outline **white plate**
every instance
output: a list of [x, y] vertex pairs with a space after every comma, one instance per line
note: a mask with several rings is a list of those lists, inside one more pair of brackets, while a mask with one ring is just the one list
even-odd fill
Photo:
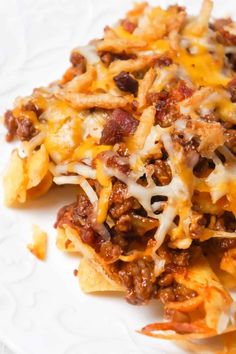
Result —
[[[129, 305], [122, 299], [116, 296], [104, 296], [86, 295], [82, 293], [72, 271], [78, 266], [78, 259], [60, 253], [55, 246], [55, 231], [52, 227], [58, 208], [73, 200], [73, 190], [62, 188], [56, 193], [52, 191], [45, 197], [18, 210], [4, 208], [1, 201], [0, 212], [0, 340], [4, 341], [15, 353], [30, 354], [146, 354], [178, 354], [184, 352], [169, 342], [147, 338], [134, 331], [155, 320], [161, 320], [161, 306], [156, 302], [146, 307], [136, 307]], [[0, 0], [0, 91], [1, 113], [10, 106], [15, 96], [29, 94], [34, 87], [46, 84], [59, 77], [67, 67], [70, 49], [91, 39], [100, 36], [105, 25], [115, 23], [132, 4], [132, 0], [6, 0]], [[47, 262], [39, 262], [27, 251], [26, 244], [31, 240], [31, 225], [34, 223], [38, 224], [49, 233], [49, 246]], [[222, 0], [217, 0], [214, 13], [219, 16], [236, 13], [236, 5], [234, 0], [226, 0], [222, 6]], [[1, 172], [7, 162], [12, 145], [7, 145], [4, 141], [4, 131], [1, 126], [1, 154]], [[201, 1], [183, 1], [179, 4], [187, 4], [192, 13], [199, 9]], [[163, 0], [150, 2], [165, 5], [172, 2]]]

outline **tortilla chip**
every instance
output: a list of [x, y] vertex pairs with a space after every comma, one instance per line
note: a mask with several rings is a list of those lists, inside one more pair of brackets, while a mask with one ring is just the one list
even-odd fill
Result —
[[38, 225], [33, 225], [33, 241], [32, 243], [27, 245], [27, 247], [30, 251], [33, 254], [40, 260], [45, 260], [47, 247], [47, 233], [41, 230]]
[[57, 246], [59, 250], [69, 252], [77, 252], [74, 245], [72, 241], [68, 239], [64, 230], [65, 229], [59, 228], [57, 230], [56, 246]]
[[48, 171], [48, 172], [46, 175], [38, 185], [28, 190], [27, 191], [27, 199], [34, 199], [39, 197], [47, 193], [50, 188], [51, 187], [53, 182], [53, 178], [52, 174]]
[[220, 264], [221, 269], [227, 272], [233, 276], [234, 277], [236, 277], [236, 248], [232, 249], [231, 249], [224, 253], [223, 257]]
[[213, 354], [236, 354], [236, 331], [215, 337], [211, 338], [213, 339], [202, 340], [198, 340], [194, 342], [190, 341], [177, 341], [176, 344], [190, 353]]
[[[110, 265], [105, 262], [101, 256], [97, 253], [95, 251], [92, 247], [82, 242], [79, 235], [78, 231], [66, 225], [62, 227], [57, 229], [60, 238], [65, 238], [71, 241], [75, 248], [75, 251], [83, 255], [86, 259], [90, 261], [97, 272], [102, 275], [103, 279], [107, 282], [111, 284], [111, 287], [117, 291], [124, 291], [123, 287], [120, 283], [118, 275], [112, 272], [111, 273]], [[63, 233], [65, 234], [63, 237]]]
[[200, 256], [196, 260], [194, 265], [188, 268], [187, 274], [176, 274], [175, 277], [176, 281], [195, 291], [204, 298], [204, 305], [206, 313], [205, 322], [207, 326], [212, 329], [217, 330], [220, 317], [223, 311], [227, 313], [231, 303], [232, 303], [232, 299], [228, 292], [224, 288], [204, 257]]
[[4, 184], [4, 202], [6, 206], [12, 206], [18, 202], [24, 203], [26, 199], [26, 192], [27, 178], [25, 172], [25, 161], [19, 157], [17, 150], [14, 150], [11, 155], [10, 161], [4, 177], [3, 186]]
[[86, 293], [99, 292], [110, 291], [114, 291], [119, 292], [124, 290], [117, 284], [113, 283], [112, 283], [105, 278], [103, 274], [98, 271], [95, 264], [93, 264], [91, 260], [84, 258], [81, 259], [78, 271], [78, 276], [81, 289]]
[[40, 183], [47, 173], [49, 168], [49, 159], [47, 151], [44, 145], [41, 145], [40, 149], [32, 153], [32, 155], [27, 158], [27, 166], [26, 164], [28, 181], [27, 185], [27, 189], [29, 189], [36, 186]]

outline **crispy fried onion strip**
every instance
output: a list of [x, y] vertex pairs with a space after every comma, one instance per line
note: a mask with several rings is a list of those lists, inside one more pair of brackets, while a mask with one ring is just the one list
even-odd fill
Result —
[[[231, 313], [231, 309], [233, 302], [229, 294], [221, 284], [204, 257], [201, 255], [196, 258], [193, 265], [189, 267], [186, 273], [175, 274], [175, 280], [180, 284], [185, 286], [190, 289], [195, 291], [198, 295], [194, 298], [181, 302], [173, 303], [171, 302], [166, 304], [166, 308], [172, 310], [173, 318], [175, 311], [182, 313], [188, 313], [192, 319], [188, 323], [186, 320], [182, 322], [174, 320], [166, 323], [155, 323], [147, 326], [142, 329], [141, 333], [158, 338], [167, 338], [176, 339], [185, 338], [189, 339], [194, 338], [204, 338], [235, 330], [235, 320]], [[198, 311], [203, 305], [204, 311]]]
[[158, 56], [154, 55], [155, 56], [140, 56], [135, 59], [121, 60], [117, 60], [111, 63], [109, 67], [109, 71], [113, 74], [118, 74], [122, 71], [132, 72], [137, 71], [139, 71], [144, 69], [153, 63]]
[[87, 70], [84, 74], [80, 75], [79, 75], [75, 77], [65, 85], [64, 90], [65, 88], [66, 92], [83, 92], [87, 90], [91, 85], [93, 81], [96, 77], [96, 70], [94, 66], [90, 65], [88, 65]]
[[140, 108], [144, 107], [146, 104], [146, 98], [147, 94], [151, 87], [155, 79], [156, 75], [155, 70], [152, 68], [150, 68], [145, 75], [143, 79], [140, 83], [139, 87], [137, 100], [138, 100]]
[[95, 108], [93, 107], [108, 109], [122, 108], [127, 106], [129, 102], [127, 98], [126, 97], [116, 96], [107, 93], [107, 94], [103, 93], [97, 94], [85, 94], [79, 93], [81, 94], [67, 92], [64, 97], [60, 97], [66, 100], [74, 107], [81, 110], [86, 109]]
[[200, 36], [201, 36], [205, 33], [204, 32], [208, 30], [208, 25], [213, 7], [213, 1], [209, 0], [204, 0], [202, 4], [202, 5], [199, 16], [198, 16], [191, 22], [186, 26], [185, 31], [193, 35]]
[[140, 118], [140, 122], [134, 134], [130, 139], [129, 144], [131, 148], [131, 149], [135, 151], [139, 149], [141, 150], [144, 146], [146, 139], [149, 134], [154, 123], [156, 111], [154, 106], [150, 106], [144, 110]]
[[133, 40], [121, 39], [117, 38], [117, 39], [114, 38], [112, 39], [107, 38], [97, 43], [97, 51], [106, 51], [116, 53], [120, 53], [124, 51], [128, 53], [133, 53], [146, 47], [147, 46], [147, 42], [142, 40]]

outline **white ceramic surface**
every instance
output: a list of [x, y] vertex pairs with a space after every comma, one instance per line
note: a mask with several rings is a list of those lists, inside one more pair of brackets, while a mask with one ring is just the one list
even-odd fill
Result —
[[[9, 346], [16, 354], [101, 354], [179, 354], [184, 352], [169, 342], [147, 338], [136, 333], [135, 330], [146, 324], [161, 318], [161, 308], [156, 302], [147, 307], [133, 307], [117, 296], [104, 296], [86, 295], [82, 293], [72, 271], [78, 264], [79, 260], [59, 252], [55, 246], [55, 231], [52, 226], [55, 219], [56, 212], [60, 207], [73, 199], [73, 189], [61, 188], [56, 194], [53, 190], [46, 196], [20, 209], [7, 209], [0, 204], [0, 340]], [[70, 49], [95, 37], [99, 37], [105, 24], [113, 24], [133, 3], [129, 0], [0, 0], [0, 113], [11, 107], [11, 103], [16, 96], [30, 93], [33, 87], [44, 85], [59, 77], [67, 67]], [[34, 223], [38, 224], [49, 233], [49, 246], [47, 262], [39, 262], [27, 251], [26, 244], [31, 240], [31, 225]], [[236, 0], [215, 1], [215, 14], [220, 17], [223, 13], [236, 15]], [[4, 129], [0, 127], [0, 145], [1, 173], [6, 165], [12, 146], [4, 143]], [[186, 4], [193, 13], [200, 8], [200, 1], [179, 0], [179, 4]], [[154, 1], [150, 3], [165, 5], [174, 1]]]

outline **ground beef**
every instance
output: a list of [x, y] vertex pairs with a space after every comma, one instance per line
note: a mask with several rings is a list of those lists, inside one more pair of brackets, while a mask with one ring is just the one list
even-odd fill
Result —
[[85, 72], [86, 68], [86, 60], [84, 56], [79, 53], [75, 51], [74, 50], [71, 54], [70, 59], [70, 63], [71, 61], [72, 66], [77, 68], [80, 67], [80, 70], [83, 72]]
[[100, 144], [114, 145], [115, 144], [118, 142], [122, 141], [123, 136], [122, 131], [122, 129], [118, 123], [113, 119], [109, 119], [104, 128], [101, 135]]
[[187, 166], [192, 168], [193, 167], [197, 164], [199, 158], [199, 154], [197, 150], [198, 146], [200, 145], [199, 138], [196, 136], [192, 137], [190, 140], [186, 139], [184, 135], [181, 133], [174, 133], [172, 136], [174, 142], [178, 144], [183, 148], [184, 152], [184, 156]]
[[126, 173], [130, 172], [130, 166], [128, 160], [127, 161], [124, 157], [123, 159], [118, 155], [114, 155], [110, 157], [107, 160], [106, 164], [108, 167], [112, 167], [113, 169], [117, 169], [124, 174], [128, 174]]
[[120, 246], [117, 244], [113, 244], [113, 243], [109, 241], [105, 241], [107, 242], [102, 243], [100, 249], [100, 256], [108, 263], [113, 263], [118, 260], [120, 255], [121, 255], [122, 250]]
[[139, 305], [146, 304], [152, 297], [155, 290], [155, 286], [152, 281], [153, 276], [153, 272], [154, 262], [142, 259], [139, 260], [127, 263], [123, 263], [119, 272], [119, 277], [122, 283], [127, 289], [126, 298], [128, 302], [135, 305]]
[[132, 197], [128, 198], [127, 197], [127, 186], [123, 183], [119, 181], [116, 181], [113, 185], [112, 191], [109, 200], [109, 211], [111, 215], [114, 219], [119, 219], [122, 215], [127, 213], [132, 210], [140, 209], [140, 205], [136, 199]]
[[193, 89], [187, 86], [186, 82], [182, 80], [179, 80], [176, 86], [172, 89], [171, 94], [172, 97], [175, 102], [181, 102], [181, 101], [186, 99], [192, 96], [193, 92]]
[[155, 106], [156, 110], [155, 124], [159, 124], [160, 126], [165, 128], [171, 126], [177, 119], [181, 117], [177, 103], [181, 101], [186, 98], [191, 96], [193, 92], [190, 88], [188, 88], [184, 81], [180, 81], [170, 92], [163, 90], [160, 92], [150, 92], [147, 96], [147, 101], [151, 106], [151, 104]]
[[84, 226], [79, 228], [79, 234], [82, 241], [83, 242], [90, 245], [94, 245], [95, 241], [95, 233], [92, 227], [88, 225], [85, 224]]
[[166, 185], [170, 183], [172, 178], [172, 175], [171, 170], [167, 162], [162, 160], [156, 160], [153, 166], [154, 168], [153, 178], [156, 184], [160, 186]]
[[28, 118], [23, 117], [23, 118], [17, 120], [18, 124], [18, 126], [16, 132], [17, 136], [23, 141], [25, 140], [28, 141], [34, 137], [38, 132], [34, 126], [33, 122]]
[[174, 250], [176, 251], [172, 251], [172, 263], [174, 266], [183, 267], [187, 267], [189, 264], [190, 258], [190, 254], [189, 250]]
[[150, 92], [147, 97], [150, 104], [159, 104], [162, 102], [160, 101], [165, 102], [166, 105], [174, 104], [188, 98], [192, 96], [193, 92], [193, 89], [187, 86], [186, 82], [183, 80], [179, 80], [176, 85], [172, 88], [170, 92], [166, 90], [163, 90], [157, 93], [158, 92]]
[[103, 52], [101, 53], [100, 54], [100, 58], [102, 62], [105, 66], [109, 66], [115, 59], [112, 53], [108, 52]]
[[116, 85], [120, 90], [125, 92], [129, 92], [133, 94], [137, 94], [138, 88], [138, 81], [127, 72], [123, 71], [122, 72], [114, 77], [113, 78], [114, 81]]
[[[223, 215], [219, 216], [212, 216], [211, 219], [211, 229], [219, 231], [228, 232], [235, 232], [236, 230], [236, 219], [232, 213], [230, 212], [224, 212]], [[236, 239], [234, 238], [211, 238], [210, 240], [206, 241], [205, 246], [206, 244], [206, 250], [211, 249], [215, 252], [219, 254], [220, 252], [224, 252], [230, 249], [235, 248], [236, 248]]]
[[182, 272], [186, 270], [186, 267], [188, 267], [190, 263], [191, 259], [194, 254], [193, 249], [182, 250], [178, 249], [175, 250], [168, 247], [164, 245], [158, 251], [158, 256], [165, 260], [166, 268], [167, 273], [178, 272]]
[[230, 249], [236, 248], [236, 239], [226, 238], [213, 238], [211, 241], [212, 244], [215, 249], [215, 250], [224, 251], [224, 252], [229, 250]]
[[236, 71], [236, 54], [234, 53], [229, 53], [227, 54], [226, 55], [227, 59], [228, 57], [228, 63], [232, 69], [232, 70]]
[[210, 24], [210, 28], [215, 31], [221, 31], [224, 26], [229, 25], [232, 23], [232, 19], [230, 18], [219, 18], [214, 21], [214, 23]]
[[92, 207], [91, 203], [85, 195], [82, 194], [77, 197], [77, 202], [67, 205], [63, 207], [58, 211], [57, 218], [56, 222], [54, 226], [59, 227], [65, 224], [71, 223], [76, 226], [84, 225], [85, 224], [84, 219], [91, 213]]
[[104, 144], [113, 145], [118, 142], [122, 141], [123, 137], [126, 137], [134, 133], [139, 123], [137, 119], [134, 118], [131, 114], [126, 111], [122, 109], [115, 109], [112, 113], [110, 117], [107, 121], [102, 132], [102, 135], [100, 140], [100, 144]]
[[117, 146], [117, 148], [116, 152], [117, 152], [119, 156], [124, 157], [128, 157], [130, 156], [128, 148], [127, 149], [126, 144], [121, 142], [121, 144], [120, 142]]
[[121, 25], [124, 29], [126, 31], [130, 33], [134, 33], [133, 32], [137, 26], [136, 24], [132, 22], [128, 19], [123, 19], [125, 20], [121, 20]]
[[86, 60], [84, 56], [79, 53], [75, 51], [73, 52], [72, 52], [70, 60], [72, 64], [72, 66], [67, 69], [62, 78], [61, 83], [63, 85], [71, 81], [73, 78], [82, 74], [85, 73], [86, 69]]
[[99, 54], [101, 60], [105, 66], [109, 66], [113, 61], [118, 60], [122, 60], [135, 59], [136, 57], [136, 55], [134, 54], [129, 54], [125, 52], [121, 53], [102, 52], [101, 52]]
[[109, 199], [109, 203], [110, 205], [115, 204], [119, 204], [123, 203], [126, 198], [127, 194], [127, 186], [122, 182], [117, 180], [113, 185], [111, 194]]
[[214, 229], [219, 230], [220, 232], [220, 230], [228, 232], [235, 232], [236, 230], [236, 219], [232, 212], [224, 212], [220, 217], [216, 217], [216, 221], [214, 227]]
[[61, 227], [65, 224], [77, 229], [79, 232], [82, 241], [87, 244], [93, 245], [97, 239], [96, 235], [92, 227], [89, 222], [88, 218], [92, 211], [92, 206], [88, 198], [82, 194], [78, 196], [77, 201], [76, 202], [66, 206], [62, 207], [59, 211], [57, 215], [57, 219], [55, 223], [54, 227]]
[[126, 199], [121, 203], [115, 203], [110, 207], [109, 211], [111, 215], [114, 219], [119, 219], [123, 214], [127, 213], [135, 208], [140, 208], [140, 206], [138, 202], [133, 197], [129, 197], [131, 198]]
[[151, 92], [147, 94], [147, 101], [149, 105], [156, 105], [161, 103], [162, 102], [166, 104], [169, 97], [169, 92], [165, 90], [163, 90], [159, 92]]
[[199, 239], [202, 234], [204, 230], [207, 223], [207, 219], [204, 216], [204, 215], [198, 213], [194, 211], [193, 211], [191, 216], [190, 219], [189, 232], [189, 236], [193, 239]]
[[194, 290], [193, 290], [186, 288], [184, 285], [180, 284], [175, 284], [174, 289], [174, 290], [176, 301], [184, 301], [192, 298], [198, 295], [197, 294]]
[[40, 116], [43, 112], [43, 109], [42, 109], [35, 104], [34, 102], [30, 101], [26, 103], [23, 107], [24, 110], [27, 111], [34, 112], [36, 114], [37, 118], [40, 118]]
[[153, 105], [155, 106], [156, 110], [156, 116], [155, 123], [160, 125], [162, 127], [168, 127], [173, 123], [173, 119], [171, 115], [169, 114], [170, 112], [170, 105], [171, 107], [170, 100], [170, 96], [168, 91], [164, 90], [162, 90], [162, 91], [158, 93], [154, 92], [150, 92], [147, 96], [147, 100], [148, 104]]
[[122, 250], [122, 251], [127, 252], [129, 245], [129, 239], [124, 236], [126, 235], [122, 232], [118, 232], [114, 230], [114, 228], [113, 227], [112, 234], [112, 243], [118, 245], [119, 245]]
[[222, 44], [226, 46], [232, 46], [236, 45], [236, 36], [233, 34], [227, 31], [224, 27], [229, 25], [232, 24], [232, 19], [230, 18], [226, 18], [222, 19], [217, 19], [211, 26], [212, 29], [217, 32], [217, 36], [216, 37], [218, 41]]
[[17, 120], [14, 116], [11, 110], [8, 110], [4, 115], [4, 124], [8, 131], [6, 135], [6, 139], [8, 142], [12, 141], [16, 133], [16, 132], [18, 125]]
[[165, 55], [161, 55], [161, 56], [155, 59], [155, 65], [159, 66], [157, 67], [161, 67], [170, 66], [173, 62], [173, 60], [169, 57]]
[[8, 130], [7, 136], [6, 137], [7, 141], [11, 141], [14, 137], [16, 134], [20, 139], [21, 140], [29, 140], [37, 134], [38, 132], [33, 123], [30, 119], [25, 117], [21, 117], [20, 119], [15, 118], [12, 112], [10, 110], [5, 113], [4, 118], [4, 123], [6, 127]]
[[184, 301], [190, 299], [198, 295], [197, 294], [194, 290], [192, 290], [187, 288], [183, 285], [182, 284], [174, 283], [173, 285], [159, 289], [157, 293], [157, 298], [159, 298], [162, 302], [163, 303], [172, 302], [177, 301], [175, 302]]
[[158, 299], [160, 299], [161, 302], [165, 304], [165, 303], [170, 302], [174, 302], [175, 300], [175, 294], [173, 290], [172, 286], [168, 287], [166, 287], [162, 288], [157, 291], [157, 295], [156, 295]]
[[120, 233], [124, 232], [126, 233], [132, 229], [132, 222], [131, 215], [127, 214], [124, 214], [120, 216], [120, 217], [117, 221], [115, 226], [115, 230], [119, 232]]
[[198, 161], [196, 165], [194, 167], [193, 172], [196, 177], [201, 178], [206, 177], [211, 173], [214, 168], [214, 164], [212, 160], [200, 156]]
[[158, 283], [159, 286], [163, 288], [163, 287], [167, 287], [171, 285], [172, 285], [172, 284], [174, 280], [174, 278], [173, 273], [168, 273], [164, 272], [159, 278]]

